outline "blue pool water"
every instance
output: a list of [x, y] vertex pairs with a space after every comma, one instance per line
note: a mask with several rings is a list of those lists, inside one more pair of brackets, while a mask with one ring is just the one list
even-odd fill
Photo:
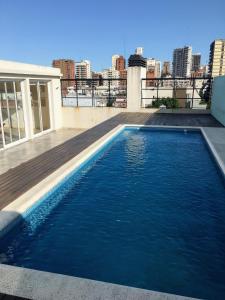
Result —
[[98, 155], [78, 172], [75, 173], [62, 184], [39, 205], [25, 217], [24, 222], [13, 232], [0, 242], [0, 255], [2, 263], [98, 280], [188, 296], [211, 299], [223, 299], [225, 295], [225, 187], [223, 179], [199, 131], [197, 132], [126, 129]]

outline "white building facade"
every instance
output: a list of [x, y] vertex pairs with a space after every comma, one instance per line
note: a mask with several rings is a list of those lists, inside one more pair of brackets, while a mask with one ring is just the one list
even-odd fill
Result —
[[155, 77], [157, 77], [157, 78], [161, 77], [161, 61], [157, 60], [153, 58], [148, 58], [147, 61], [147, 71], [150, 70], [154, 70]]
[[116, 70], [116, 62], [119, 57], [119, 56], [120, 55], [116, 54], [112, 56], [112, 70]]
[[[102, 73], [103, 78], [112, 79], [119, 79], [120, 77], [120, 72], [116, 70], [112, 69], [114, 68], [110, 68], [108, 69], [104, 69]], [[116, 80], [111, 82], [111, 85], [117, 87], [119, 85], [119, 81]], [[103, 84], [104, 86], [108, 86], [108, 82], [107, 81], [103, 81]]]
[[22, 142], [36, 137], [61, 127], [61, 97], [60, 80], [61, 74], [59, 69], [55, 68], [5, 61], [0, 61], [0, 150], [4, 149]]
[[91, 78], [91, 65], [90, 61], [86, 60], [82, 60], [81, 62], [76, 62], [75, 65], [75, 77], [79, 79], [82, 79]]

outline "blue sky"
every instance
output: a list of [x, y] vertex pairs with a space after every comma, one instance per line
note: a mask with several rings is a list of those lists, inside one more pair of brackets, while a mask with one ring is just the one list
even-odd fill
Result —
[[12, 60], [45, 65], [50, 65], [53, 58], [71, 58], [77, 61], [83, 59], [91, 60], [94, 71], [111, 66], [111, 55], [115, 53], [121, 54], [127, 57], [132, 53], [137, 46], [144, 46], [144, 57], [154, 57], [162, 60], [171, 60], [173, 49], [185, 45], [191, 45], [194, 52], [202, 52], [202, 63], [206, 63], [208, 59], [209, 45], [215, 38], [225, 38], [225, 0], [190, 0], [186, 1], [178, 0], [164, 0], [158, 1], [154, 0], [116, 0], [112, 1], [102, 0], [70, 0], [66, 1], [58, 0], [40, 0], [36, 1], [28, 0], [0, 0], [0, 22], [1, 34], [0, 59]]

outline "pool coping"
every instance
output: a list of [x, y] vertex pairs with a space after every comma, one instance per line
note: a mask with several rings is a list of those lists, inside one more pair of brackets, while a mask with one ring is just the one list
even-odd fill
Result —
[[82, 278], [54, 273], [40, 271], [18, 267], [5, 265], [0, 264], [0, 292], [2, 293], [29, 299], [58, 300], [66, 299], [87, 300], [146, 300], [188, 300], [195, 299], [182, 296], [148, 290], [125, 286]]
[[[34, 299], [63, 299], [57, 297], [55, 281], [57, 279], [66, 299], [95, 299], [90, 295], [95, 295], [96, 299], [148, 299], [151, 297], [151, 299], [195, 299], [181, 296], [123, 286], [70, 276], [46, 272], [0, 264], [0, 293], [4, 293], [17, 296]], [[176, 130], [187, 129], [201, 132], [209, 148], [222, 172], [225, 178], [225, 166], [219, 155], [207, 135], [203, 127], [183, 126], [145, 125], [135, 124], [123, 124], [114, 128], [50, 175], [0, 211], [0, 238], [9, 231], [17, 224], [21, 215], [31, 207], [62, 180], [81, 165], [127, 127], [143, 127], [168, 130]], [[15, 291], [14, 287], [21, 277], [28, 282]], [[41, 287], [46, 281], [42, 279], [46, 277], [50, 279], [45, 289], [46, 294], [39, 294], [44, 291]], [[66, 277], [71, 283], [74, 279], [74, 284], [65, 284]], [[50, 298], [52, 294], [55, 298]], [[40, 293], [39, 289], [43, 290]]]

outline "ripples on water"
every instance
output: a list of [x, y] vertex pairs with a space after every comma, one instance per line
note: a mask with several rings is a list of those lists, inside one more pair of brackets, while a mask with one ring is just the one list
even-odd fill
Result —
[[212, 299], [223, 299], [225, 294], [225, 186], [200, 134], [196, 132], [182, 132], [138, 130], [126, 130], [96, 159], [78, 173], [70, 178], [27, 217], [23, 224], [0, 245], [0, 259], [3, 263], [122, 284], [189, 296]]

